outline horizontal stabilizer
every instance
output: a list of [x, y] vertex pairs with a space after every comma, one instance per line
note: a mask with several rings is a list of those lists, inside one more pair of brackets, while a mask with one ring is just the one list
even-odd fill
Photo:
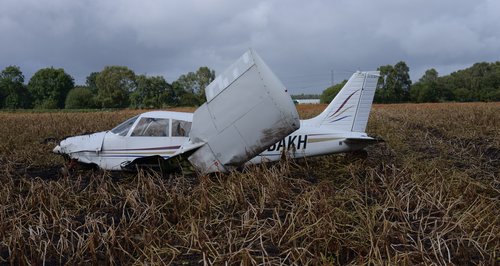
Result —
[[378, 137], [373, 138], [371, 137], [367, 137], [365, 138], [346, 138], [344, 142], [348, 144], [362, 144], [366, 145], [373, 144], [381, 142], [385, 142], [382, 138]]

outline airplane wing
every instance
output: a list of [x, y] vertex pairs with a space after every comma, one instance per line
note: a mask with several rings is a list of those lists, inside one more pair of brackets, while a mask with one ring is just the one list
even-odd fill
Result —
[[189, 145], [186, 145], [186, 152], [190, 146], [199, 148], [187, 158], [201, 173], [219, 172], [225, 172], [240, 166], [275, 143], [299, 128], [300, 124], [298, 114], [292, 100], [285, 87], [258, 55], [255, 51], [249, 50], [210, 84], [206, 89], [207, 102], [198, 108], [194, 113]]

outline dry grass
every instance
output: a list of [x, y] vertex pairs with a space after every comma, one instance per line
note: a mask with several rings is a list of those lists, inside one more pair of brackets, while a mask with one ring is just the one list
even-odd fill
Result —
[[[270, 165], [253, 167], [242, 173], [196, 177], [179, 175], [166, 178], [150, 173], [127, 174], [79, 170], [71, 177], [58, 177], [57, 170], [63, 159], [49, 153], [54, 144], [41, 142], [48, 137], [59, 138], [88, 131], [108, 129], [138, 111], [88, 113], [0, 114], [0, 183], [0, 263], [23, 264], [98, 264], [189, 264], [194, 263], [221, 264], [225, 263], [264, 264], [498, 264], [500, 254], [500, 222], [498, 217], [500, 193], [499, 173], [500, 163], [500, 103], [486, 104], [379, 105], [374, 107], [367, 131], [385, 138], [385, 143], [370, 147], [368, 160], [352, 160], [351, 156], [339, 155], [311, 158], [304, 161], [286, 161]], [[320, 112], [325, 106], [298, 106], [302, 117], [310, 117]]]

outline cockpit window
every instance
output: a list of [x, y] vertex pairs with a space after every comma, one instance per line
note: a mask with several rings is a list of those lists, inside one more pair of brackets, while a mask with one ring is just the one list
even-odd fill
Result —
[[169, 132], [169, 119], [161, 118], [154, 118], [143, 117], [137, 124], [132, 133], [131, 136], [144, 136], [163, 137], [167, 137]]
[[189, 136], [189, 133], [191, 129], [191, 124], [193, 123], [186, 121], [173, 119], [172, 122], [172, 136], [181, 136], [185, 137]]
[[139, 116], [134, 116], [136, 117], [133, 117], [120, 124], [111, 130], [112, 133], [122, 136], [126, 136], [128, 132], [132, 126]]

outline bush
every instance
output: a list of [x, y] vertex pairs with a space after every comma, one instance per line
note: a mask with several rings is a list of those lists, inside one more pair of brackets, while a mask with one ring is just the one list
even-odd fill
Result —
[[65, 100], [69, 91], [74, 88], [74, 82], [72, 77], [66, 73], [62, 68], [58, 69], [51, 67], [38, 70], [31, 78], [28, 84], [28, 89], [34, 101], [35, 108], [51, 108], [55, 109], [64, 107]]
[[87, 87], [76, 87], [70, 91], [66, 97], [65, 106], [66, 109], [79, 109], [94, 108], [95, 106], [94, 97], [91, 90]]
[[332, 86], [324, 90], [320, 97], [320, 102], [322, 103], [329, 104], [335, 97], [340, 91], [347, 82], [347, 80], [345, 80], [340, 83]]

